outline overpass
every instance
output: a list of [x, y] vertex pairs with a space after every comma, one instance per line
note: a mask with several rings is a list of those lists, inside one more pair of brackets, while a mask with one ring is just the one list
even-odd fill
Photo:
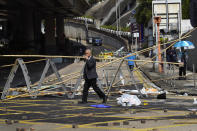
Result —
[[[0, 38], [5, 38], [9, 40], [9, 44], [10, 48], [12, 48], [20, 50], [20, 48], [33, 48], [36, 50], [40, 50], [42, 54], [44, 54], [45, 47], [48, 54], [54, 54], [61, 49], [61, 50], [65, 52], [66, 46], [65, 47], [64, 30], [64, 18], [68, 18], [76, 16], [80, 16], [84, 14], [90, 7], [89, 3], [85, 0], [0, 0], [0, 21], [1, 31]], [[43, 22], [45, 26], [45, 36], [41, 32], [41, 23]]]
[[[124, 13], [132, 7], [136, 2], [136, 0], [117, 0], [119, 1], [115, 0], [104, 0], [106, 1], [97, 4], [91, 8], [86, 12], [86, 16], [93, 16], [95, 19], [100, 20], [102, 25], [109, 25], [113, 24], [116, 20], [116, 6], [119, 7], [120, 5], [120, 15], [124, 14]], [[119, 9], [118, 10], [119, 12]]]

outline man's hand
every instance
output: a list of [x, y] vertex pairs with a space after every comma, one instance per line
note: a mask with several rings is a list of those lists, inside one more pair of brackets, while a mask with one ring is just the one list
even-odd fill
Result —
[[84, 57], [87, 61], [89, 57], [85, 55]]

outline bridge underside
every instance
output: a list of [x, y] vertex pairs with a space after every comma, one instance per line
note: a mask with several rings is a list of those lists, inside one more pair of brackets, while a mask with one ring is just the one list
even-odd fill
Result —
[[[0, 23], [1, 29], [0, 34], [0, 38], [5, 38], [9, 40], [9, 44], [10, 48], [33, 48], [37, 50], [42, 51], [40, 53], [44, 54], [44, 50], [46, 50], [48, 54], [56, 54], [59, 49], [66, 49], [65, 39], [64, 32], [64, 19], [66, 18], [83, 15], [88, 8], [89, 8], [89, 4], [84, 0], [0, 0]], [[41, 29], [41, 23], [43, 23], [45, 27], [45, 34], [42, 34]]]

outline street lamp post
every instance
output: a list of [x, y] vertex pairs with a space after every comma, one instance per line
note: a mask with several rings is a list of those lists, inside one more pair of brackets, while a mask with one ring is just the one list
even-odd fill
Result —
[[118, 4], [117, 1], [119, 0], [116, 0], [116, 29], [118, 32]]
[[[159, 27], [161, 22], [161, 17], [159, 16], [155, 16], [154, 18], [154, 22], [157, 26], [157, 38], [158, 36], [157, 41], [158, 45], [157, 43], [158, 47], [158, 61], [161, 62], [162, 62], [161, 51], [160, 38], [160, 31]], [[159, 72], [162, 73], [163, 69], [162, 71], [162, 66], [160, 62], [159, 65]]]

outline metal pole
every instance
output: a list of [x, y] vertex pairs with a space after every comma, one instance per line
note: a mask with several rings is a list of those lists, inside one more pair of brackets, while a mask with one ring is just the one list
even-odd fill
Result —
[[[159, 24], [157, 25], [158, 37], [158, 59], [161, 63], [162, 60], [161, 55], [161, 50], [160, 41], [160, 37]], [[162, 73], [162, 67], [160, 62], [159, 67], [159, 72]]]
[[180, 21], [179, 20], [180, 20], [179, 16], [180, 18], [180, 13], [178, 12], [178, 21], [177, 19], [178, 23], [177, 22], [178, 26], [178, 36], [179, 40], [181, 36], [180, 33]]
[[116, 78], [116, 76], [117, 76], [120, 69], [124, 61], [124, 59], [122, 60], [121, 61], [116, 71], [115, 75], [112, 80], [110, 84], [110, 87], [108, 88], [107, 95], [108, 96], [111, 89]]
[[169, 30], [169, 13], [168, 4], [168, 0], [166, 0], [166, 25], [167, 33]]
[[182, 15], [182, 7], [180, 2], [179, 8], [180, 6], [179, 11], [179, 39], [181, 36], [181, 27], [182, 23], [181, 25]]
[[138, 50], [138, 46], [137, 42], [137, 38], [136, 36], [136, 40], [135, 44], [136, 48], [136, 53]]
[[[120, 27], [120, 8], [121, 4], [119, 4], [119, 16], [118, 21], [119, 25], [118, 23], [119, 27], [118, 30], [120, 31], [121, 30]], [[119, 35], [120, 35], [120, 34], [119, 33]]]
[[193, 75], [194, 85], [194, 89], [196, 87], [196, 83], [195, 76], [195, 65], [193, 63]]
[[117, 28], [116, 26], [117, 29], [116, 29], [118, 32], [118, 15], [117, 4], [117, 0], [116, 1], [116, 24]]
[[[169, 13], [168, 4], [168, 0], [166, 0], [166, 27], [168, 33], [169, 31]], [[164, 72], [166, 75], [167, 68], [167, 64], [164, 64]], [[166, 63], [166, 49], [164, 52], [164, 60]], [[164, 43], [164, 48], [165, 50], [166, 46]], [[165, 38], [164, 41], [165, 43]]]
[[[156, 57], [156, 61], [158, 61], [158, 38], [157, 28], [157, 24], [155, 22], [155, 32], [156, 46], [157, 48], [153, 49], [153, 53], [155, 49], [155, 53], [157, 56]], [[159, 63], [154, 63], [155, 65], [155, 72], [158, 67]]]
[[[165, 66], [163, 66], [164, 70], [165, 75], [166, 74], [167, 68], [167, 64], [166, 63], [162, 64]], [[166, 50], [164, 52], [164, 59], [165, 63], [167, 60], [166, 59], [167, 55], [166, 54]], [[165, 44], [164, 44], [164, 48], [165, 50], [166, 48], [166, 44]], [[164, 42], [165, 43], [165, 39], [164, 37]]]
[[175, 80], [176, 79], [175, 76], [175, 65], [173, 63], [173, 87], [176, 87]]
[[[161, 17], [155, 17], [155, 24], [157, 24], [157, 28], [158, 40], [158, 61], [162, 62], [161, 53], [160, 39], [160, 31], [159, 26], [161, 22]], [[160, 62], [159, 65], [159, 72], [162, 73], [162, 66]]]
[[136, 89], [136, 91], [137, 89], [139, 93], [142, 98], [143, 98], [143, 96], [140, 90], [141, 89], [139, 89], [134, 76], [134, 71], [131, 71], [127, 62], [126, 63], [128, 72], [129, 72], [132, 83], [133, 82]]
[[134, 46], [132, 45], [134, 45], [133, 38], [133, 33], [131, 33], [132, 35], [132, 42], [131, 49], [132, 51]]

